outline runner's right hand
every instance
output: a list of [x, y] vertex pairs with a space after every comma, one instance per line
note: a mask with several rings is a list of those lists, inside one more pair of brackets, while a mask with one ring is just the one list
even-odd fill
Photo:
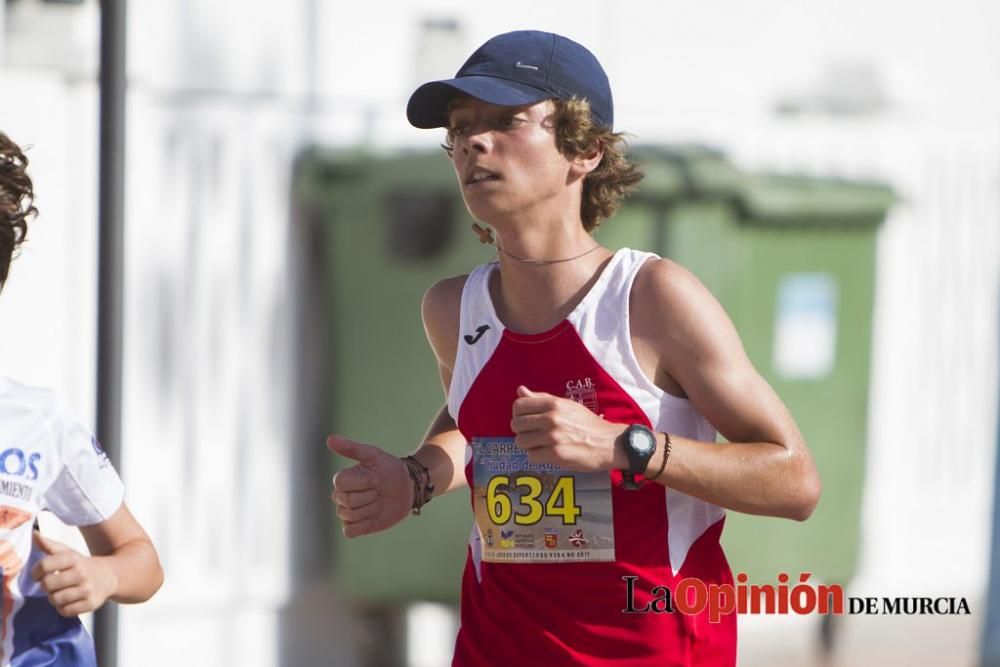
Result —
[[382, 531], [398, 523], [410, 513], [413, 503], [414, 488], [405, 463], [399, 458], [375, 446], [357, 442], [335, 435], [327, 437], [327, 447], [332, 451], [358, 463], [336, 473], [333, 478], [334, 490], [330, 497], [336, 506], [336, 514], [342, 521], [342, 532], [349, 538]]

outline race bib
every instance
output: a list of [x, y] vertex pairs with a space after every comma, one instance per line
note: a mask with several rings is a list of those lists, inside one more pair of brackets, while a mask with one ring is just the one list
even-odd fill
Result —
[[475, 520], [480, 534], [483, 560], [489, 562], [540, 562], [611, 561], [615, 558], [610, 476], [607, 472], [583, 473], [569, 471], [555, 465], [535, 464], [528, 461], [527, 453], [516, 446], [513, 437], [477, 438], [472, 439]]

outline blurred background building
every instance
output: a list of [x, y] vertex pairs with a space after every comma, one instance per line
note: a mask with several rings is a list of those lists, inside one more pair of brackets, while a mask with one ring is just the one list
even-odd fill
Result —
[[[844, 617], [838, 636], [838, 664], [976, 665], [985, 613], [996, 450], [1000, 276], [1000, 5], [989, 0], [915, 4], [894, 0], [784, 0], [634, 2], [615, 7], [593, 0], [536, 3], [493, 11], [452, 0], [373, 0], [347, 7], [315, 0], [128, 3], [125, 328], [122, 466], [130, 505], [157, 543], [167, 574], [167, 585], [149, 605], [121, 610], [119, 665], [356, 665], [380, 642], [380, 628], [341, 594], [331, 564], [352, 545], [338, 543], [327, 496], [330, 463], [321, 436], [331, 428], [326, 338], [338, 328], [324, 311], [325, 295], [307, 268], [325, 260], [311, 240], [317, 222], [297, 198], [297, 171], [305, 154], [390, 156], [437, 147], [441, 133], [413, 130], [404, 119], [405, 100], [418, 82], [452, 75], [467, 54], [494, 33], [529, 27], [560, 32], [592, 48], [610, 73], [618, 126], [644, 145], [695, 143], [718, 147], [743, 169], [887, 183], [899, 199], [877, 232], [869, 393], [855, 408], [867, 416], [858, 563], [850, 594], [966, 596], [972, 617]], [[41, 213], [0, 301], [0, 367], [5, 375], [57, 388], [86, 418], [95, 408], [98, 1], [6, 0], [0, 4], [0, 128], [28, 147]], [[741, 665], [815, 665], [817, 617], [742, 617]], [[447, 606], [416, 605], [386, 632], [409, 640], [411, 665], [445, 664], [455, 624]], [[420, 328], [416, 302], [409, 313], [385, 312], [387, 325]], [[349, 285], [359, 310], [378, 307], [364, 298], [364, 285]]]

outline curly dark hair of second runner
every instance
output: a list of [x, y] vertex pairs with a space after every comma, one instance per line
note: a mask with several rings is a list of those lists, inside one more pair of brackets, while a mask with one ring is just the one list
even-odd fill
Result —
[[0, 288], [2, 288], [7, 278], [11, 262], [18, 248], [26, 239], [28, 218], [38, 213], [33, 203], [34, 199], [33, 184], [26, 171], [28, 160], [19, 146], [12, 141], [5, 133], [0, 132]]

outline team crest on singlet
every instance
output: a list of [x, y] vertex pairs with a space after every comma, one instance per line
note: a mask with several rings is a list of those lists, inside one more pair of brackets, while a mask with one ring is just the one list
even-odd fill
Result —
[[516, 446], [513, 437], [472, 438], [475, 519], [482, 541], [482, 558], [488, 562], [551, 563], [581, 561], [613, 561], [615, 557], [610, 478], [607, 472], [583, 473], [569, 471], [555, 465], [530, 463], [525, 451]]
[[565, 397], [581, 404], [588, 408], [596, 414], [600, 413], [597, 399], [596, 386], [590, 377], [579, 379], [566, 381], [566, 390]]

